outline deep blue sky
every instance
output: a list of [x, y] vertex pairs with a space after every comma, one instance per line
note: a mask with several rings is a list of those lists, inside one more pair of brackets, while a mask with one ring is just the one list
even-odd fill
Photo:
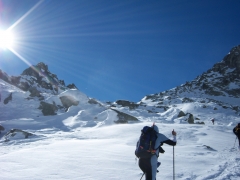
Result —
[[[73, 83], [88, 96], [104, 101], [112, 101], [123, 99], [137, 102], [145, 96], [173, 88], [193, 79], [209, 69], [216, 63], [221, 61], [231, 48], [240, 44], [240, 0], [126, 0], [45, 0], [41, 1], [35, 0], [0, 0], [0, 29], [6, 29], [21, 19], [12, 29], [15, 33], [17, 43], [14, 49], [21, 57], [21, 59], [9, 50], [0, 50], [0, 69], [11, 75], [20, 75], [28, 66], [25, 62], [35, 65], [40, 62], [46, 63], [51, 71], [67, 84]], [[38, 6], [30, 11], [39, 2]]]

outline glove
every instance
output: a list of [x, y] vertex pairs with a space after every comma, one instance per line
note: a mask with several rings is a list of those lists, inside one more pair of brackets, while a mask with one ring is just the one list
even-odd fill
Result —
[[159, 152], [162, 153], [164, 153], [165, 152], [163, 148], [160, 146], [159, 148]]

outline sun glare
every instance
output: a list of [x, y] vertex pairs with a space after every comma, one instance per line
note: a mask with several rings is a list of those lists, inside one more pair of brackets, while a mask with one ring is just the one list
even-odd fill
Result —
[[0, 48], [5, 49], [12, 48], [14, 43], [14, 36], [12, 32], [10, 31], [4, 31], [0, 30]]

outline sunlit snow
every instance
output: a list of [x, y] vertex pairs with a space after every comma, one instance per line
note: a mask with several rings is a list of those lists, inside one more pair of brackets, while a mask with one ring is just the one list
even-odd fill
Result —
[[[171, 131], [174, 129], [177, 133], [177, 146], [175, 146], [175, 180], [237, 180], [240, 176], [240, 152], [237, 148], [238, 144], [232, 131], [234, 127], [240, 120], [239, 116], [230, 110], [222, 108], [217, 111], [212, 110], [217, 104], [209, 103], [207, 108], [203, 108], [201, 103], [196, 102], [192, 103], [178, 103], [166, 111], [158, 114], [159, 118], [139, 109], [133, 113], [137, 118], [141, 120], [139, 123], [119, 124], [115, 124], [116, 113], [112, 111], [105, 105], [91, 105], [87, 103], [87, 96], [77, 90], [69, 90], [55, 96], [44, 94], [48, 102], [57, 101], [57, 97], [65, 94], [73, 96], [80, 101], [79, 105], [71, 107], [67, 112], [59, 112], [54, 116], [43, 116], [41, 112], [38, 108], [40, 102], [33, 99], [26, 100], [29, 94], [0, 80], [0, 84], [2, 99], [0, 103], [1, 112], [0, 117], [0, 124], [6, 128], [0, 135], [1, 139], [0, 144], [0, 163], [1, 180], [40, 180], [53, 179], [64, 180], [68, 179], [75, 180], [131, 180], [140, 179], [142, 174], [134, 154], [135, 146], [140, 134], [142, 127], [146, 125], [151, 126], [154, 120], [160, 131], [168, 137], [172, 138]], [[169, 180], [173, 178], [173, 147], [164, 144], [165, 153], [160, 155], [159, 160], [162, 164], [158, 169], [157, 179]], [[194, 113], [206, 125], [188, 124], [185, 117], [178, 118], [177, 114], [181, 111]], [[13, 137], [4, 135], [13, 128], [19, 129], [34, 134], [26, 138], [20, 133]], [[9, 103], [4, 105], [3, 100], [11, 91], [14, 99]], [[121, 108], [122, 112], [130, 112], [125, 108]], [[211, 118], [215, 118], [215, 124], [212, 125]]]

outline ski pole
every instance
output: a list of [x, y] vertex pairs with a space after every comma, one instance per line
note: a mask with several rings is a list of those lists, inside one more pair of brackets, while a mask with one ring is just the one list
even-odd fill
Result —
[[144, 172], [140, 180], [141, 180], [145, 173], [146, 172]]
[[173, 180], [175, 180], [175, 165], [174, 152], [174, 145], [173, 147]]
[[235, 147], [236, 139], [237, 141], [237, 135], [235, 141], [233, 148]]

